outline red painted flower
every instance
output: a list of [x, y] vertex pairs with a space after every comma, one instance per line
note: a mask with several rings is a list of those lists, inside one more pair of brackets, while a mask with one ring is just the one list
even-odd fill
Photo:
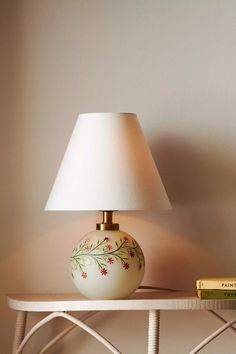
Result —
[[103, 268], [102, 267], [100, 271], [102, 275], [106, 276], [108, 273], [107, 269]]
[[114, 263], [114, 259], [111, 257], [109, 257], [107, 261], [109, 264], [113, 264]]
[[126, 235], [124, 238], [124, 241], [128, 241], [129, 239]]
[[125, 262], [123, 265], [124, 269], [127, 269], [125, 270], [129, 269], [130, 266], [129, 263]]
[[136, 255], [135, 254], [134, 251], [130, 251], [129, 253], [132, 258]]
[[87, 273], [86, 272], [82, 272], [81, 275], [85, 280], [87, 277]]
[[87, 251], [91, 250], [90, 249], [90, 246], [87, 245], [83, 248]]
[[105, 246], [105, 249], [109, 251], [112, 250], [112, 245], [109, 244]]
[[104, 241], [108, 242], [110, 240], [107, 236], [106, 238], [105, 236]]

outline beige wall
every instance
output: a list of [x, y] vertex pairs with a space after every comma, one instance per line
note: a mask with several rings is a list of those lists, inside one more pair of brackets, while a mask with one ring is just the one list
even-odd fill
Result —
[[[99, 215], [84, 213], [44, 212], [44, 206], [78, 113], [100, 111], [129, 111], [137, 113], [173, 205], [173, 211], [158, 213], [124, 213], [116, 216], [124, 230], [133, 234], [144, 250], [147, 263], [144, 284], [183, 289], [194, 289], [195, 279], [200, 276], [235, 276], [236, 262], [235, 252], [236, 246], [236, 169], [235, 164], [236, 130], [236, 4], [234, 0], [219, 1], [113, 0], [35, 0], [9, 1], [1, 2], [1, 146], [1, 186], [0, 309], [0, 353], [9, 354], [16, 315], [6, 307], [5, 294], [13, 292], [64, 292], [75, 291], [67, 267], [67, 260], [76, 240], [92, 229]], [[185, 354], [221, 322], [206, 313], [168, 312], [162, 314], [161, 349], [164, 354]], [[146, 335], [147, 315], [143, 313], [100, 315], [92, 320], [96, 328], [119, 344], [121, 351], [128, 354], [144, 354], [146, 349]], [[78, 331], [49, 353], [64, 354], [77, 353], [76, 345], [81, 344], [81, 353], [106, 353], [101, 346]], [[235, 338], [229, 331], [202, 353], [235, 353]], [[40, 334], [29, 346], [34, 354], [43, 342], [65, 322], [60, 321]], [[223, 314], [228, 320], [235, 315], [231, 310]]]

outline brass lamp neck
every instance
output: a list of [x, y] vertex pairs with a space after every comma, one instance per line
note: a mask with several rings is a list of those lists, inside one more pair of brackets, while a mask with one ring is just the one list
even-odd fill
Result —
[[115, 223], [113, 223], [112, 219], [112, 215], [113, 211], [103, 211], [103, 219], [102, 223], [97, 223], [96, 226], [96, 230], [119, 230], [119, 224]]

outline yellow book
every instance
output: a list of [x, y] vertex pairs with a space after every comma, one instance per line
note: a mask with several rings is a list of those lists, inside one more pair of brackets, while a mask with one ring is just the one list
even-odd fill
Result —
[[205, 289], [232, 290], [236, 290], [236, 277], [225, 277], [223, 278], [202, 278], [197, 280], [196, 283], [197, 289]]

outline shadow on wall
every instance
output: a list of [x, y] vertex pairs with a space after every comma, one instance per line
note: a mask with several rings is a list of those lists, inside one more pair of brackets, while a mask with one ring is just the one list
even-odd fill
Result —
[[236, 171], [235, 156], [226, 153], [225, 146], [215, 145], [209, 141], [197, 140], [186, 141], [186, 139], [169, 137], [162, 137], [152, 145], [152, 152], [172, 204], [173, 208], [173, 216], [184, 210], [185, 226], [187, 222], [195, 234], [195, 241], [201, 241], [211, 234], [214, 238], [221, 235], [225, 237], [232, 229], [236, 230], [236, 221], [234, 215], [236, 204]]
[[[153, 251], [157, 253], [151, 260], [150, 269], [152, 274], [150, 278], [153, 284], [154, 273], [159, 274], [161, 285], [183, 288], [185, 283], [189, 289], [194, 279], [200, 276], [233, 276], [236, 268], [235, 247], [236, 220], [235, 216], [236, 208], [236, 170], [234, 157], [226, 147], [201, 138], [189, 140], [174, 136], [164, 136], [152, 142], [151, 149], [159, 171], [173, 207], [173, 211], [154, 213], [150, 213], [144, 218], [164, 229], [165, 237], [158, 236], [157, 244], [148, 256], [151, 257]], [[160, 251], [160, 241], [162, 246]]]
[[152, 152], [163, 179], [170, 198], [174, 204], [189, 204], [206, 202], [207, 204], [218, 203], [229, 201], [236, 200], [236, 173], [235, 156], [227, 154], [226, 145], [220, 145], [204, 139], [200, 137], [196, 139], [187, 140], [180, 137], [165, 136], [152, 143]]

